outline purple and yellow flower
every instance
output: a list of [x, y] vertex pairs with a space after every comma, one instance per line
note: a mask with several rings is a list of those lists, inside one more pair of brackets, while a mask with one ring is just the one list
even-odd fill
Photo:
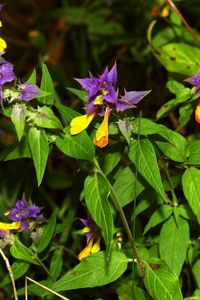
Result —
[[104, 116], [103, 122], [102, 122], [97, 131], [94, 140], [94, 144], [101, 148], [105, 147], [108, 143], [108, 136], [109, 134], [108, 129], [109, 117], [112, 111], [120, 112], [133, 107], [147, 95], [151, 91], [133, 91], [127, 92], [126, 89], [123, 96], [119, 96], [117, 86], [117, 73], [116, 62], [109, 72], [107, 66], [102, 74], [95, 78], [91, 73], [89, 78], [81, 79], [74, 78], [82, 85], [80, 86], [88, 92], [87, 114], [75, 118], [70, 122], [71, 129], [70, 131], [72, 135], [78, 134], [88, 127], [91, 122], [96, 115]]
[[86, 237], [87, 241], [87, 246], [79, 253], [78, 258], [81, 261], [85, 258], [89, 256], [90, 254], [95, 253], [100, 251], [101, 234], [100, 234], [99, 230], [96, 225], [91, 216], [89, 215], [87, 219], [80, 219], [80, 220], [84, 226], [82, 233], [84, 233]]
[[[189, 77], [190, 78], [185, 79], [185, 81], [196, 87], [195, 95], [199, 95], [200, 83], [200, 72], [199, 72], [193, 76]], [[197, 107], [196, 107], [194, 115], [195, 115], [195, 120], [199, 125], [200, 123], [200, 98], [198, 101]]]

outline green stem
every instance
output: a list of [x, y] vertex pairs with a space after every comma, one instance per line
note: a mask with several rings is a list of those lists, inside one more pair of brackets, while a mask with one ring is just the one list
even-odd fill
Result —
[[137, 263], [143, 276], [145, 275], [144, 265], [142, 260], [139, 255], [137, 248], [135, 247], [135, 243], [129, 226], [125, 215], [119, 203], [118, 199], [114, 190], [110, 182], [102, 171], [99, 165], [97, 160], [95, 158], [95, 166], [97, 167], [98, 171], [107, 182], [109, 186], [111, 199], [112, 199], [113, 203], [117, 210], [120, 216], [121, 220], [123, 224], [129, 241], [133, 250], [133, 253]]
[[43, 269], [47, 274], [52, 281], [55, 281], [53, 277], [47, 268], [44, 264], [37, 255], [35, 258], [41, 266]]

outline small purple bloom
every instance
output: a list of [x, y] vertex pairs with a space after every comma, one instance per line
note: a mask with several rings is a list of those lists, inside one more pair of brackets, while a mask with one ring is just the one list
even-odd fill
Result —
[[39, 223], [43, 222], [44, 220], [43, 216], [40, 213], [42, 209], [42, 207], [39, 207], [34, 204], [30, 206], [29, 206], [25, 199], [17, 201], [17, 202], [14, 208], [12, 208], [7, 216], [8, 216], [8, 218], [14, 222], [16, 222], [20, 221], [21, 223], [20, 229], [23, 231], [29, 231], [29, 225], [31, 221], [35, 221]]
[[0, 237], [1, 239], [6, 238], [4, 237], [8, 235], [8, 232], [4, 230], [0, 230]]
[[29, 83], [26, 83], [18, 85], [18, 90], [21, 94], [19, 98], [19, 100], [26, 101], [28, 101], [38, 97], [41, 93], [39, 87], [37, 85]]
[[127, 92], [125, 89], [124, 92], [124, 96], [123, 96], [120, 98], [118, 100], [116, 104], [116, 111], [123, 111], [130, 108], [134, 107], [135, 105], [136, 104], [142, 100], [145, 96], [151, 92], [152, 91], [133, 91]]
[[192, 85], [197, 86], [195, 87], [200, 88], [200, 72], [197, 73], [197, 74], [193, 76], [186, 79], [184, 80], [187, 82], [191, 84]]
[[98, 230], [96, 225], [91, 216], [92, 215], [88, 215], [87, 219], [81, 219], [81, 218], [79, 219], [82, 223], [84, 226], [83, 230], [85, 235], [87, 239], [87, 243], [91, 238], [92, 236], [96, 234]]
[[116, 62], [110, 71], [109, 72], [107, 66], [105, 69], [102, 75], [98, 76], [97, 78], [95, 77], [90, 73], [90, 77], [88, 78], [83, 79], [75, 78], [75, 80], [79, 82], [81, 84], [82, 88], [88, 91], [88, 100], [87, 113], [89, 114], [93, 112], [99, 108], [100, 107], [102, 108], [103, 104], [107, 104], [106, 103], [111, 105], [116, 103], [117, 99], [117, 92], [116, 87], [117, 79], [117, 75]]
[[15, 77], [15, 73], [13, 71], [13, 64], [9, 62], [8, 62], [5, 60], [0, 60], [0, 85], [3, 85], [4, 83], [13, 81]]

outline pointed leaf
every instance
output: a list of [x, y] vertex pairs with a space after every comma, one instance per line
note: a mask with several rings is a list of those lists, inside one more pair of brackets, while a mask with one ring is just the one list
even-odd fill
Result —
[[110, 253], [113, 234], [113, 218], [110, 205], [108, 201], [109, 188], [106, 180], [100, 175], [100, 174], [96, 173], [92, 176], [88, 176], [85, 181], [84, 187], [85, 199], [87, 207], [94, 220], [100, 228], [102, 232], [103, 237], [105, 241], [108, 257]]
[[26, 108], [25, 104], [19, 104], [17, 103], [13, 105], [13, 108], [11, 114], [11, 119], [15, 127], [16, 132], [18, 137], [19, 142], [20, 141], [23, 135], [24, 130], [25, 126], [26, 112]]
[[52, 105], [54, 102], [54, 87], [53, 82], [51, 78], [51, 76], [46, 65], [47, 64], [42, 63], [42, 77], [41, 82], [40, 89], [45, 92], [49, 94], [38, 98], [38, 101], [44, 104], [48, 105]]

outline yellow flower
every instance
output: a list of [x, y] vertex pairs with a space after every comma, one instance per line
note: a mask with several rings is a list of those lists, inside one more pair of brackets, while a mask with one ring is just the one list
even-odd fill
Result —
[[7, 47], [6, 41], [0, 37], [0, 53], [4, 52]]
[[195, 111], [195, 118], [196, 122], [200, 124], [200, 99], [199, 101]]
[[95, 111], [90, 114], [87, 115], [87, 114], [80, 116], [76, 117], [72, 120], [70, 124], [71, 128], [70, 131], [71, 135], [75, 135], [78, 134], [88, 127], [91, 122], [95, 116], [96, 115], [96, 111]]
[[105, 113], [105, 115], [103, 121], [99, 127], [96, 133], [94, 140], [94, 144], [97, 146], [101, 148], [105, 147], [108, 143], [108, 136], [109, 134], [108, 129], [108, 125], [110, 113], [110, 111], [109, 107], [107, 107]]
[[100, 245], [101, 237], [99, 236], [96, 241], [95, 243], [95, 235], [93, 235], [90, 239], [86, 247], [79, 253], [78, 258], [81, 261], [85, 258], [89, 256], [90, 254], [95, 253], [100, 251]]
[[9, 224], [10, 223], [6, 223], [0, 222], [0, 230], [8, 231], [13, 230], [19, 230], [21, 225], [21, 223], [19, 220], [18, 222], [14, 222]]

